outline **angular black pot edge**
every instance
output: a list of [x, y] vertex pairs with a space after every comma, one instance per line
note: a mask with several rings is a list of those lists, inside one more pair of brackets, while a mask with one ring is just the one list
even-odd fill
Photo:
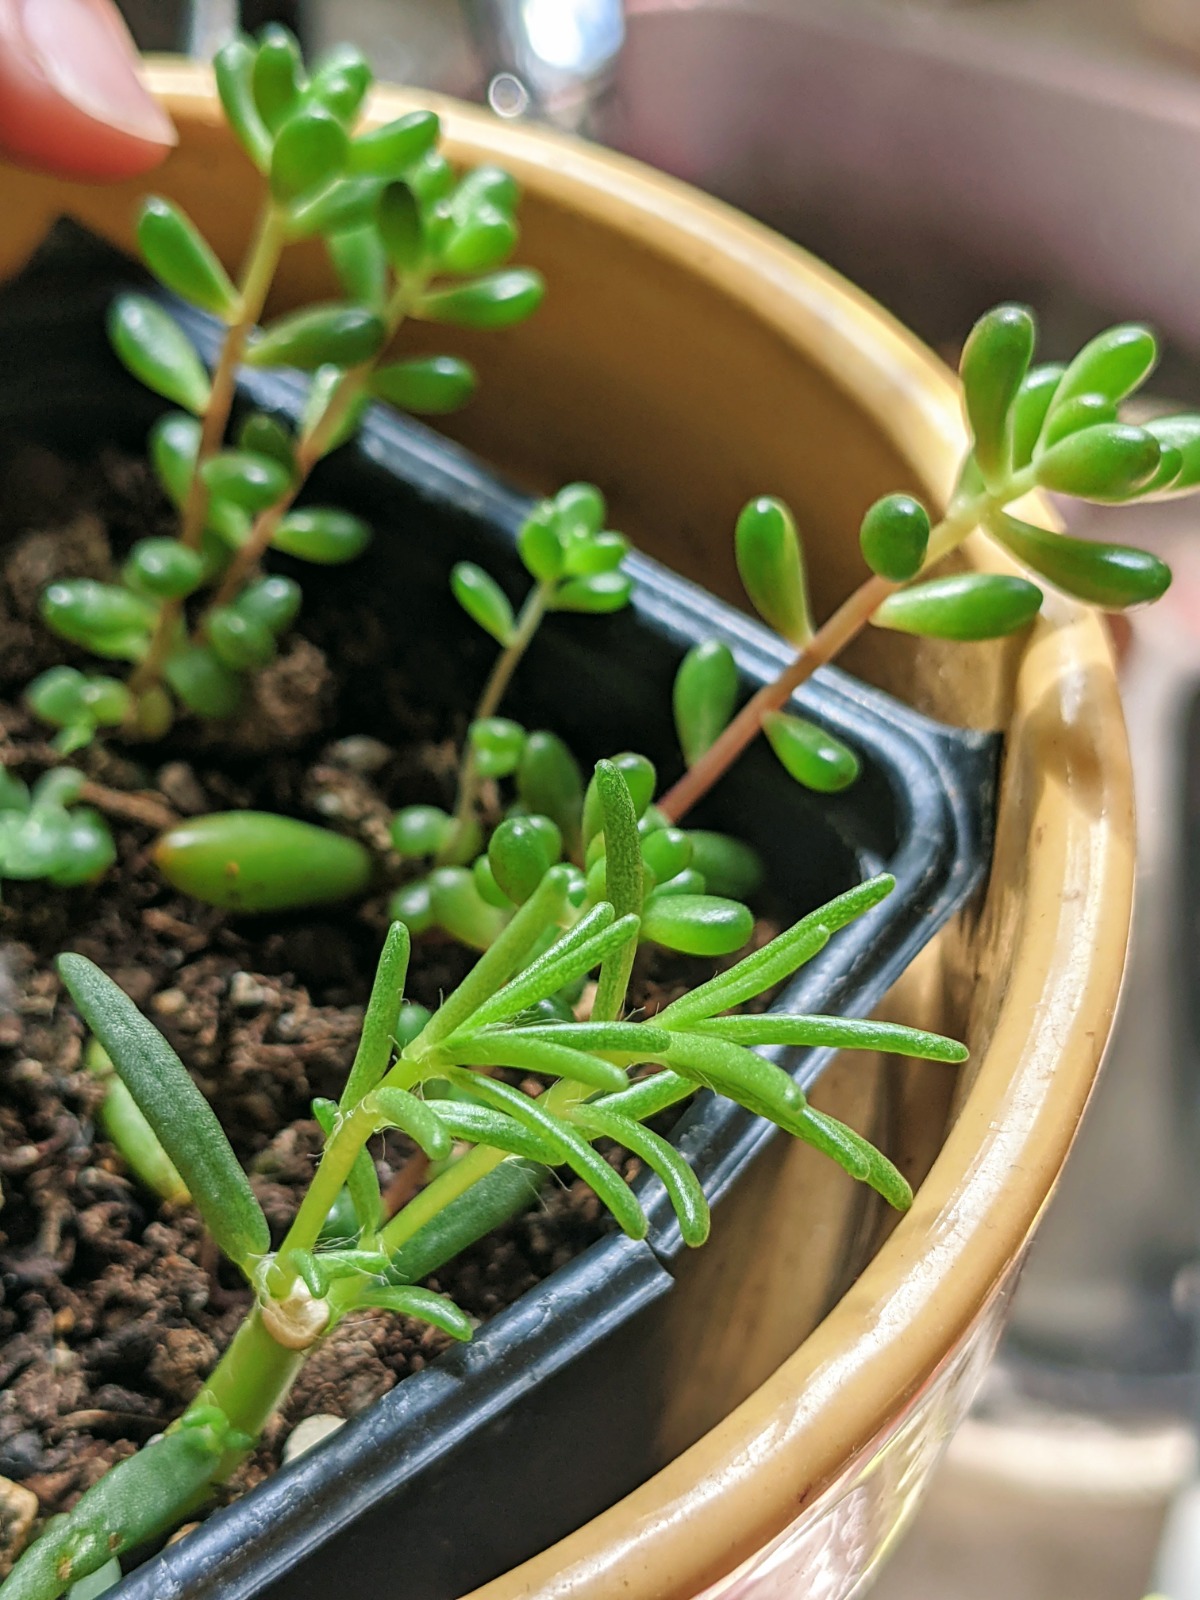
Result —
[[[665, 1381], [667, 1303], [680, 1235], [657, 1179], [641, 1185], [652, 1228], [645, 1243], [610, 1234], [455, 1349], [393, 1390], [327, 1441], [137, 1570], [112, 1593], [121, 1600], [309, 1600], [351, 1576], [359, 1595], [449, 1600], [532, 1554], [624, 1495], [658, 1467], [653, 1422]], [[898, 878], [894, 895], [836, 938], [787, 990], [780, 1007], [867, 1015], [921, 948], [983, 880], [989, 862], [999, 740], [943, 727], [831, 668], [796, 696], [805, 714], [851, 742], [863, 760], [863, 777], [848, 793], [818, 802], [797, 789], [763, 748], [750, 753], [695, 819], [741, 833], [761, 849], [788, 916], [797, 916], [868, 873], [886, 868]], [[464, 451], [410, 420], [373, 410], [358, 443], [322, 464], [309, 499], [344, 504], [376, 525], [377, 539], [358, 564], [317, 575], [313, 604], [395, 606], [398, 657], [426, 671], [432, 698], [464, 705], [486, 670], [489, 648], [449, 599], [446, 580], [452, 559], [477, 559], [518, 594], [522, 577], [512, 538], [530, 502]], [[633, 744], [657, 758], [664, 779], [677, 761], [670, 723], [670, 682], [680, 656], [697, 638], [722, 637], [733, 649], [747, 694], [778, 671], [787, 648], [763, 628], [647, 558], [629, 562], [638, 585], [633, 608], [612, 619], [550, 619], [512, 689], [511, 712], [530, 725], [554, 725], [588, 758]], [[0, 292], [0, 435], [20, 432], [61, 449], [83, 452], [109, 442], [136, 449], [160, 405], [120, 372], [99, 330], [103, 311], [116, 289], [145, 282], [135, 265], [63, 224], [22, 276]], [[681, 1120], [675, 1135], [714, 1201], [723, 1195], [774, 1130], [736, 1108], [703, 1094]], [[305, 387], [296, 375], [247, 373], [243, 398], [294, 417]], [[829, 1052], [787, 1052], [786, 1063], [807, 1086], [819, 1074]], [[189, 311], [183, 316], [201, 348], [212, 349], [214, 326]]]

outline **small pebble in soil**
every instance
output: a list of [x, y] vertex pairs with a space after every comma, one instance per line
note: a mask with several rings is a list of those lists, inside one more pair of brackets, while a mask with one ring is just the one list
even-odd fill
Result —
[[0, 1576], [6, 1574], [27, 1543], [30, 1532], [38, 1515], [39, 1505], [36, 1495], [9, 1478], [0, 1478]]
[[293, 1429], [283, 1446], [282, 1457], [284, 1463], [290, 1462], [312, 1449], [343, 1426], [345, 1419], [329, 1413], [319, 1413], [305, 1418]]

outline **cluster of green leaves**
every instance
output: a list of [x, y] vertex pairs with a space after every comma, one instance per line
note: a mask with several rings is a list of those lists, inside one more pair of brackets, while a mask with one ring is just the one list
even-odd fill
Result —
[[[1003, 304], [979, 319], [964, 348], [960, 372], [972, 443], [948, 512], [935, 528], [924, 504], [907, 493], [888, 494], [868, 508], [860, 527], [860, 549], [879, 587], [860, 617], [877, 627], [938, 639], [973, 641], [1002, 637], [1027, 627], [1043, 605], [1042, 581], [1097, 608], [1116, 610], [1156, 600], [1170, 583], [1170, 570], [1152, 553], [1126, 546], [1073, 538], [1021, 520], [1006, 508], [1034, 490], [1109, 504], [1190, 492], [1200, 484], [1200, 416], [1174, 414], [1136, 426], [1120, 421], [1118, 408], [1144, 384], [1158, 360], [1156, 338], [1141, 324], [1110, 327], [1084, 346], [1069, 364], [1033, 365], [1037, 328], [1027, 308]], [[823, 660], [809, 610], [801, 540], [791, 513], [781, 501], [765, 496], [749, 503], [739, 518], [735, 538], [738, 569], [748, 596], [765, 621], [804, 654]], [[726, 646], [711, 640], [692, 649], [677, 676], [674, 705], [678, 735], [689, 768], [701, 761], [733, 719], [738, 697], [737, 668]], [[760, 719], [779, 762], [798, 782], [819, 792], [836, 792], [855, 780], [859, 765], [853, 750], [805, 719], [775, 708]], [[1032, 577], [1003, 573], [957, 573], [927, 578], [926, 572], [982, 524]]]
[[[443, 865], [395, 892], [390, 912], [416, 935], [435, 925], [471, 948], [488, 949], [551, 870], [563, 866], [570, 903], [582, 914], [605, 898], [608, 875], [607, 844], [595, 778], [585, 787], [578, 765], [563, 742], [546, 729], [530, 732], [508, 722], [505, 730], [518, 759], [503, 775], [513, 775], [516, 797], [471, 865]], [[750, 847], [728, 835], [670, 827], [652, 802], [657, 780], [653, 763], [633, 751], [612, 757], [632, 793], [637, 836], [636, 887], [630, 906], [641, 917], [640, 939], [691, 954], [721, 956], [742, 947], [752, 931], [753, 917], [742, 901], [762, 878], [759, 857]], [[393, 822], [393, 841], [402, 857], [432, 859], [453, 833], [454, 819], [435, 807], [406, 807]]]
[[[782, 501], [766, 495], [750, 501], [737, 520], [734, 539], [737, 567], [748, 597], [760, 616], [787, 641], [803, 651], [814, 637], [802, 544], [793, 515]], [[677, 733], [686, 764], [693, 766], [711, 747], [732, 718], [739, 698], [739, 674], [731, 649], [721, 641], [706, 640], [691, 648], [681, 664], [674, 683], [673, 706]], [[834, 793], [851, 785], [859, 774], [859, 760], [851, 749], [827, 730], [808, 719], [782, 711], [771, 711], [763, 718], [763, 730], [782, 765], [797, 782], [817, 792]]]
[[535, 586], [527, 595], [519, 618], [497, 581], [474, 563], [459, 562], [452, 571], [451, 586], [456, 600], [473, 620], [506, 650], [521, 645], [526, 630], [537, 624], [546, 612], [611, 613], [626, 607], [632, 592], [632, 582], [621, 566], [630, 546], [625, 536], [605, 527], [607, 511], [603, 496], [594, 485], [574, 482], [540, 504], [522, 524], [517, 536], [517, 551]]
[[[547, 612], [610, 613], [627, 606], [633, 585], [621, 564], [629, 546], [624, 536], [605, 528], [605, 501], [595, 486], [576, 482], [536, 508], [517, 531], [517, 552], [533, 581], [518, 614], [497, 582], [477, 566], [460, 562], [452, 572], [451, 587], [462, 608], [503, 648], [476, 716], [468, 727], [458, 806], [454, 814], [429, 804], [405, 807], [393, 819], [392, 842], [401, 860], [426, 863], [433, 869], [395, 892], [390, 913], [415, 935], [437, 926], [471, 948], [487, 950], [552, 869], [565, 863], [570, 903], [582, 914], [605, 898], [607, 864], [601, 805], [595, 779], [587, 786], [573, 753], [551, 730], [532, 729], [490, 711]], [[652, 804], [658, 781], [653, 762], [633, 751], [613, 757], [632, 794], [640, 842], [638, 887], [629, 907], [641, 917], [640, 938], [692, 954], [724, 955], [744, 945], [754, 923], [748, 908], [730, 897], [748, 894], [761, 876], [757, 857], [750, 848], [720, 834], [672, 829]], [[473, 804], [478, 785], [483, 780], [512, 783], [512, 797], [485, 848]]]
[[[450, 354], [391, 361], [387, 349], [405, 318], [473, 328], [508, 328], [532, 314], [544, 292], [536, 272], [505, 265], [517, 242], [517, 186], [493, 166], [458, 175], [438, 148], [439, 118], [422, 110], [356, 133], [372, 73], [359, 51], [339, 47], [307, 74], [296, 41], [286, 28], [271, 25], [255, 40], [236, 38], [216, 58], [217, 84], [228, 122], [265, 181], [262, 215], [244, 274], [236, 285], [194, 223], [173, 202], [153, 196], [143, 203], [136, 233], [144, 262], [166, 289], [225, 324], [225, 340], [212, 373], [182, 323], [163, 302], [142, 294], [122, 294], [111, 308], [108, 334], [128, 371], [175, 407], [154, 424], [149, 460], [181, 519], [179, 538], [145, 538], [134, 547], [115, 582], [56, 579], [42, 596], [41, 617], [65, 642], [134, 668], [128, 681], [58, 666], [31, 683], [27, 698], [34, 712], [60, 730], [55, 743], [65, 755], [84, 747], [103, 728], [152, 740], [165, 734], [179, 708], [209, 719], [236, 713], [249, 675], [270, 663], [301, 605], [301, 587], [289, 578], [256, 576], [258, 558], [269, 548], [313, 564], [337, 564], [358, 557], [372, 535], [364, 521], [336, 507], [293, 503], [315, 463], [352, 436], [373, 397], [421, 414], [445, 414], [465, 403], [476, 385], [471, 366]], [[257, 323], [281, 253], [289, 244], [315, 238], [324, 242], [346, 297]], [[255, 409], [226, 438], [239, 362], [258, 367], [287, 366], [311, 374], [307, 407], [296, 424]]]
[[31, 788], [0, 766], [0, 881], [44, 879], [61, 888], [95, 882], [115, 860], [115, 848], [106, 822], [93, 808], [76, 804], [85, 781], [82, 773], [66, 768], [49, 771]]
[[[545, 871], [467, 977], [433, 1014], [404, 1001], [411, 936], [402, 921], [393, 923], [378, 965], [359, 1045], [340, 1100], [313, 1103], [326, 1142], [311, 1185], [281, 1246], [272, 1252], [267, 1221], [211, 1109], [165, 1039], [112, 981], [82, 955], [61, 956], [59, 973], [93, 1035], [101, 1071], [114, 1071], [127, 1097], [111, 1109], [114, 1122], [130, 1111], [144, 1164], [155, 1140], [169, 1181], [186, 1190], [217, 1244], [256, 1291], [256, 1309], [196, 1402], [164, 1438], [176, 1443], [156, 1456], [157, 1445], [115, 1468], [25, 1554], [9, 1581], [16, 1600], [46, 1600], [191, 1509], [208, 1486], [235, 1468], [278, 1396], [262, 1391], [273, 1380], [283, 1392], [295, 1369], [260, 1352], [307, 1354], [345, 1316], [362, 1307], [383, 1307], [430, 1322], [458, 1340], [471, 1338], [472, 1321], [458, 1306], [418, 1282], [531, 1196], [539, 1174], [565, 1168], [589, 1184], [627, 1235], [641, 1239], [649, 1226], [640, 1198], [599, 1149], [598, 1139], [624, 1147], [660, 1178], [688, 1245], [703, 1243], [711, 1221], [703, 1189], [679, 1151], [646, 1123], [702, 1088], [727, 1097], [817, 1148], [901, 1210], [911, 1203], [910, 1187], [892, 1163], [851, 1128], [813, 1107], [787, 1072], [757, 1052], [760, 1046], [820, 1046], [893, 1051], [929, 1060], [959, 1063], [966, 1050], [945, 1037], [889, 1024], [816, 1016], [729, 1014], [793, 974], [839, 930], [887, 896], [893, 880], [877, 877], [840, 896], [645, 1022], [624, 1021], [627, 981], [642, 924], [642, 850], [634, 793], [640, 769], [601, 762], [589, 787], [604, 891], [588, 906], [574, 902], [575, 873], [561, 863]], [[368, 1141], [386, 1129], [401, 1129], [432, 1163], [429, 1186], [392, 1217], [386, 1215]], [[561, 1001], [597, 973], [591, 1019], [577, 1022]], [[505, 1067], [548, 1086], [532, 1094], [495, 1074]], [[147, 1503], [146, 1460], [164, 1468]]]

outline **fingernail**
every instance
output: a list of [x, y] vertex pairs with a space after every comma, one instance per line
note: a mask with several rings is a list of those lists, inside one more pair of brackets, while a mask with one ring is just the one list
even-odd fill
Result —
[[111, 0], [23, 0], [22, 27], [32, 59], [54, 89], [88, 116], [151, 143], [175, 145], [178, 136], [169, 118], [143, 86], [138, 76], [138, 58], [132, 39]]

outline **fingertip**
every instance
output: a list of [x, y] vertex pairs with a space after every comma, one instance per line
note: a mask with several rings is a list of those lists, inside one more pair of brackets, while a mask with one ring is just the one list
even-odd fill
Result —
[[140, 175], [160, 163], [177, 142], [177, 134], [167, 114], [140, 81], [138, 56], [124, 23], [109, 0], [0, 0], [0, 150], [16, 161], [61, 176], [114, 181]]

